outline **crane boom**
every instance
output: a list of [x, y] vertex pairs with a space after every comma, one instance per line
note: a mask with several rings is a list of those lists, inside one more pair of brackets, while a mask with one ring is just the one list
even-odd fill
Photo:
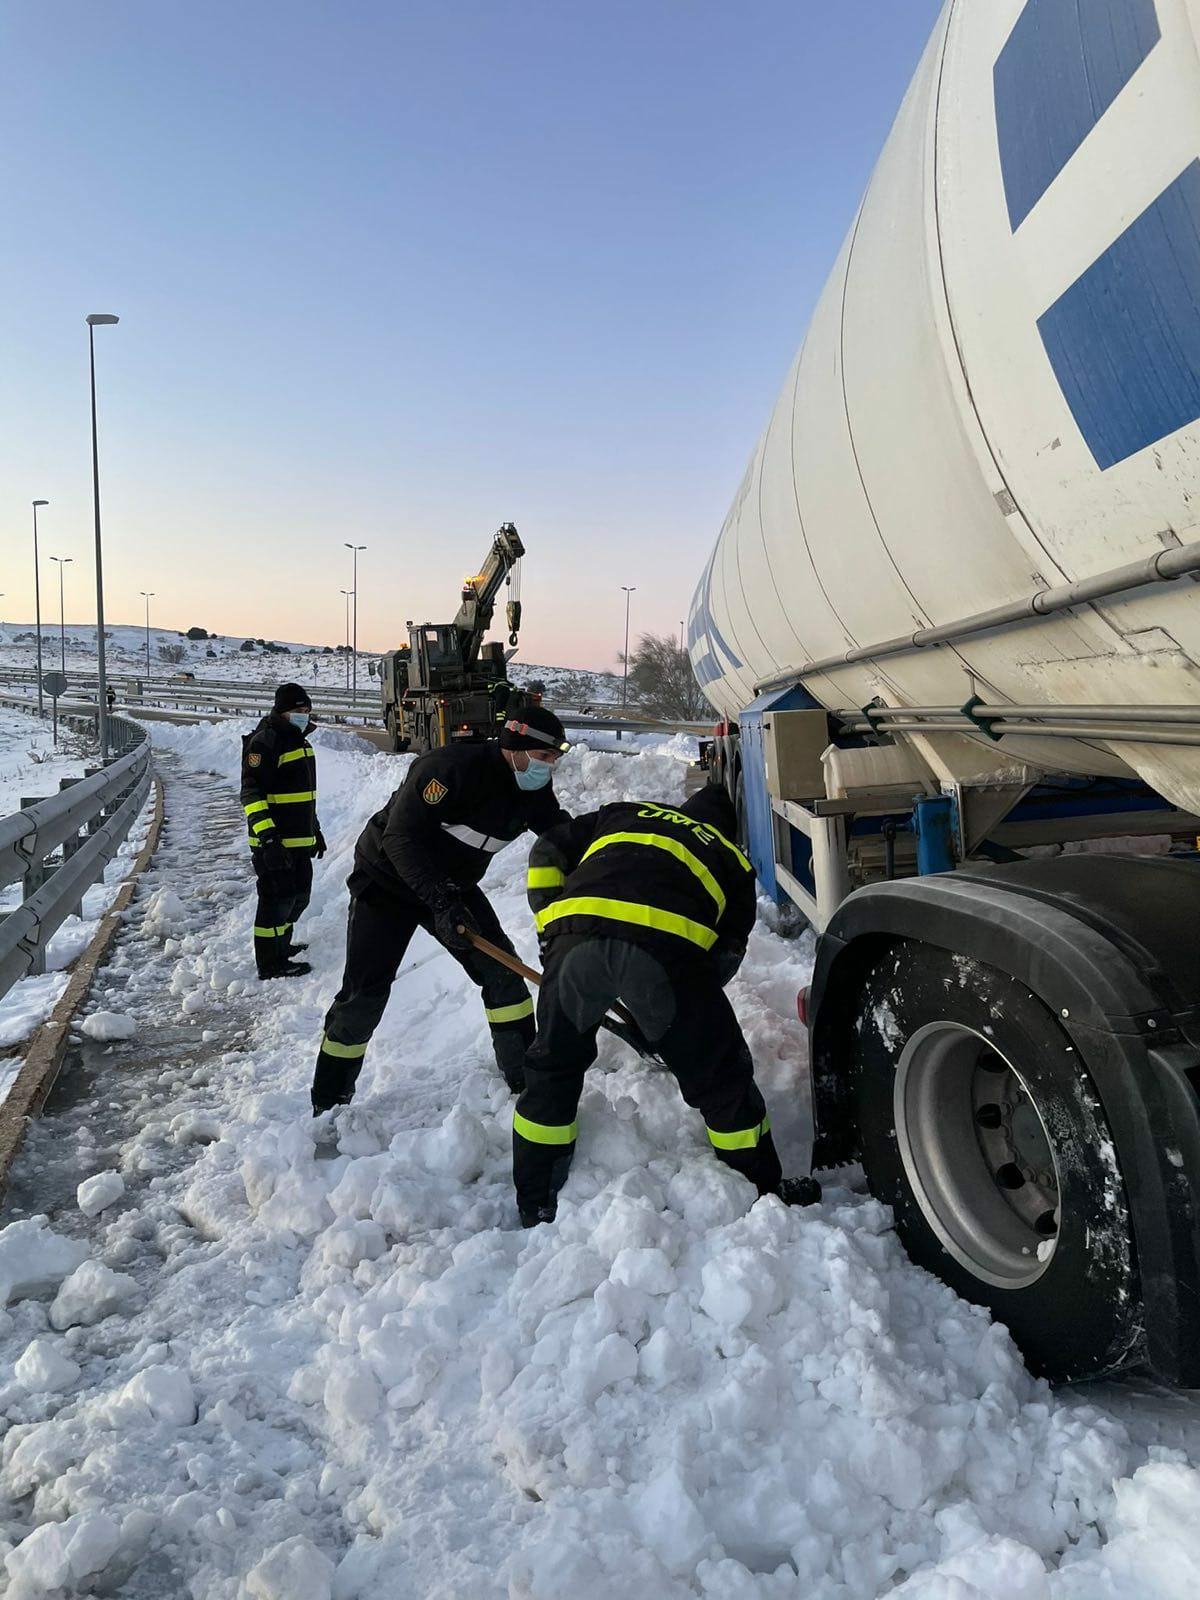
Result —
[[[460, 636], [464, 669], [469, 670], [475, 665], [482, 642], [491, 623], [499, 590], [524, 554], [524, 546], [513, 523], [504, 523], [496, 533], [490, 550], [479, 572], [464, 581], [460, 608], [453, 622]], [[509, 603], [507, 618], [511, 645], [515, 645], [520, 622], [520, 601]]]

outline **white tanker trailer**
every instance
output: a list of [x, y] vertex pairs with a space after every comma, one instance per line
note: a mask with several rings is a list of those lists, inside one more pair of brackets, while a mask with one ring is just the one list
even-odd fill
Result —
[[1037, 1370], [1072, 1377], [1142, 1362], [1169, 1381], [1200, 1386], [1200, 458], [1200, 0], [948, 0], [698, 587], [690, 610], [689, 649], [696, 676], [721, 717], [706, 759], [733, 796], [762, 888], [799, 906], [821, 935], [809, 1006], [819, 1167], [859, 1159], [913, 1257], [1008, 1324]]

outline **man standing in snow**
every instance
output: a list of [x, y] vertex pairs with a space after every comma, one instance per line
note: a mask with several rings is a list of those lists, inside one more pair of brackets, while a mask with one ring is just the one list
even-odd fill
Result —
[[322, 857], [327, 849], [316, 814], [316, 756], [306, 737], [311, 724], [311, 700], [298, 684], [284, 683], [275, 692], [273, 710], [243, 742], [240, 797], [247, 819], [252, 860], [259, 887], [253, 941], [259, 979], [306, 975], [311, 965], [293, 958], [307, 947], [293, 942], [294, 927], [310, 901], [313, 857]]
[[432, 934], [459, 962], [481, 991], [499, 1070], [515, 1093], [523, 1087], [525, 1053], [535, 1034], [533, 1003], [523, 981], [480, 952], [457, 930], [465, 927], [510, 952], [514, 949], [478, 885], [495, 853], [528, 829], [537, 834], [569, 819], [552, 788], [552, 767], [568, 747], [562, 723], [545, 708], [529, 706], [505, 722], [496, 741], [448, 746], [419, 757], [385, 807], [370, 819], [358, 841], [351, 875], [346, 964], [342, 984], [327, 1015], [312, 1086], [314, 1115], [351, 1100], [369, 1041], [383, 1014], [398, 967], [418, 926]]
[[783, 1179], [763, 1099], [755, 1083], [750, 1053], [724, 989], [741, 964], [757, 910], [753, 868], [729, 837], [737, 830], [734, 809], [724, 789], [710, 785], [677, 807], [637, 802], [610, 804], [552, 829], [536, 841], [530, 854], [528, 893], [546, 958], [537, 1014], [538, 1036], [527, 1057], [526, 1083], [513, 1116], [514, 1177], [521, 1220], [526, 1227], [554, 1219], [558, 1193], [566, 1179], [577, 1136], [576, 1114], [586, 1069], [596, 1058], [596, 1030], [611, 1005], [620, 999], [675, 1077], [686, 1101], [702, 1113], [715, 1155], [755, 1184], [761, 1194], [775, 1193], [791, 1203], [810, 1203], [821, 1195], [812, 1179]]

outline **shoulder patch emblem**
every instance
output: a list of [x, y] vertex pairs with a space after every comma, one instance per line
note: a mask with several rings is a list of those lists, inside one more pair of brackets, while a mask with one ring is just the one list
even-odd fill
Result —
[[431, 779], [422, 791], [422, 798], [427, 804], [434, 805], [440, 802], [448, 792], [448, 788], [436, 779]]
[[256, 768], [260, 766], [262, 761], [262, 756], [260, 752], [253, 751], [248, 754], [248, 765], [252, 768]]

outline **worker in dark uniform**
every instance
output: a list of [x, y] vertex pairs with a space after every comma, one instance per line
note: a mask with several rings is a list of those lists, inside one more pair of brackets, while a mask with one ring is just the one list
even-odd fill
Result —
[[240, 796], [247, 819], [252, 860], [259, 887], [254, 929], [255, 963], [260, 980], [308, 974], [311, 966], [294, 958], [307, 947], [294, 941], [294, 927], [310, 901], [313, 857], [321, 858], [327, 850], [316, 812], [316, 760], [306, 735], [311, 726], [311, 703], [307, 692], [295, 683], [284, 683], [276, 690], [272, 712], [244, 739]]
[[538, 834], [570, 818], [554, 796], [552, 766], [568, 748], [562, 725], [552, 713], [539, 707], [505, 723], [497, 740], [449, 746], [419, 757], [385, 807], [370, 819], [358, 841], [351, 875], [346, 964], [341, 986], [327, 1015], [312, 1087], [314, 1115], [352, 1098], [367, 1046], [385, 1010], [393, 980], [416, 928], [430, 932], [459, 962], [481, 991], [499, 1070], [515, 1093], [523, 1086], [525, 1053], [535, 1034], [534, 1006], [523, 980], [475, 949], [459, 930], [472, 930], [511, 953], [513, 948], [478, 884], [495, 853], [528, 829]]
[[635, 802], [610, 804], [552, 829], [536, 841], [529, 858], [529, 897], [544, 950], [545, 973], [537, 1010], [537, 1038], [527, 1057], [525, 1085], [514, 1114], [514, 1177], [522, 1225], [551, 1221], [573, 1156], [584, 1073], [596, 1056], [596, 1029], [610, 1006], [620, 999], [677, 1081], [684, 1099], [702, 1113], [715, 1155], [755, 1184], [760, 1194], [777, 1193], [790, 1202], [808, 1203], [821, 1195], [812, 1179], [784, 1180], [746, 1042], [723, 988], [739, 969], [757, 910], [753, 870], [730, 838], [736, 827], [734, 809], [723, 789], [710, 785], [677, 807]]

